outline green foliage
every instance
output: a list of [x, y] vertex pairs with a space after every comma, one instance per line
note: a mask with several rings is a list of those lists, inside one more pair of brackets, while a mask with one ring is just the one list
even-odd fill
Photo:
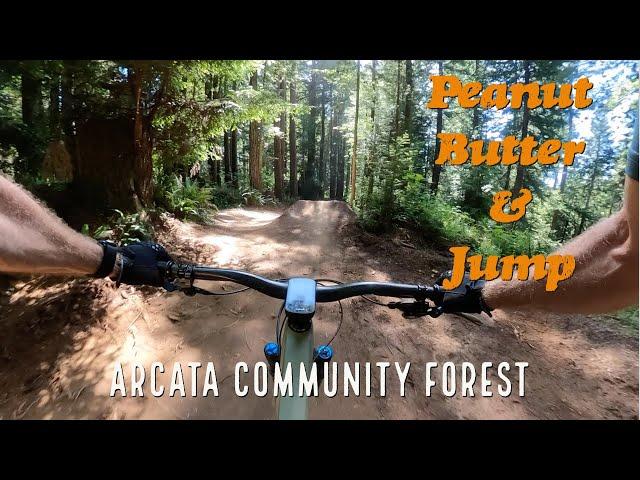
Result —
[[453, 240], [459, 245], [468, 245], [473, 248], [477, 247], [480, 236], [478, 228], [474, 228], [474, 222], [472, 218], [458, 207], [428, 193], [423, 176], [419, 174], [410, 174], [405, 177], [407, 182], [398, 200], [399, 210], [397, 214], [399, 219], [412, 223], [416, 226], [428, 237], [440, 243], [447, 243]]
[[[391, 214], [394, 222], [400, 222], [411, 225], [433, 242], [446, 246], [469, 246], [473, 252], [485, 255], [513, 255], [547, 253], [558, 246], [549, 236], [549, 227], [544, 220], [550, 213], [532, 207], [527, 214], [524, 228], [517, 228], [513, 225], [499, 224], [483, 216], [475, 217], [464, 211], [461, 206], [429, 192], [424, 178], [421, 174], [407, 173], [402, 188], [397, 190], [397, 201]], [[361, 222], [364, 228], [376, 232], [381, 231], [384, 224], [388, 219], [382, 215], [383, 196], [374, 196], [361, 216]]]
[[218, 208], [227, 208], [239, 206], [242, 202], [242, 194], [238, 190], [231, 186], [224, 184], [221, 186], [216, 186], [212, 188], [211, 196], [213, 204]]
[[163, 208], [181, 218], [204, 221], [208, 219], [212, 210], [217, 210], [216, 206], [212, 201], [213, 188], [209, 187], [203, 187], [195, 180], [187, 178], [183, 181], [180, 177], [174, 175], [161, 178], [156, 190], [156, 202], [159, 207]]
[[[114, 214], [107, 223], [99, 226], [93, 233], [93, 238], [100, 239], [106, 238], [118, 243], [125, 244], [140, 241], [151, 240], [153, 229], [148, 220], [148, 215], [145, 211], [127, 214], [117, 209], [114, 209]], [[84, 232], [89, 230], [88, 225], [84, 225], [82, 231]]]
[[627, 328], [634, 332], [637, 336], [639, 329], [639, 313], [638, 306], [630, 307], [619, 311], [613, 315], [615, 319]]
[[247, 206], [256, 206], [275, 205], [276, 203], [275, 199], [272, 197], [263, 193], [256, 189], [248, 188], [241, 193], [242, 203]]

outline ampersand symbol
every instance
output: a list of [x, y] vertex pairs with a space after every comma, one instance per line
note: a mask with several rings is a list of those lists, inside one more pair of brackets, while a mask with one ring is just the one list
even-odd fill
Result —
[[526, 212], [526, 207], [531, 201], [533, 197], [531, 191], [525, 188], [520, 189], [520, 196], [512, 200], [510, 204], [510, 213], [504, 213], [504, 208], [509, 202], [512, 195], [511, 191], [501, 191], [496, 193], [493, 197], [493, 204], [490, 210], [490, 217], [494, 220], [501, 223], [511, 223], [520, 219]]

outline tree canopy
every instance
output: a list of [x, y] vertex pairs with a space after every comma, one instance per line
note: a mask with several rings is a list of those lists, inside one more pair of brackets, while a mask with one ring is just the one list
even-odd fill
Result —
[[[0, 62], [0, 169], [28, 186], [46, 185], [67, 188], [96, 200], [96, 205], [132, 212], [159, 207], [183, 216], [197, 216], [211, 208], [243, 203], [286, 202], [299, 198], [348, 200], [366, 228], [382, 230], [408, 224], [440, 243], [466, 243], [479, 252], [494, 254], [547, 252], [621, 206], [624, 163], [637, 101], [638, 73], [633, 62], [617, 61], [450, 60], [295, 61], [291, 60], [186, 60], [164, 61], [116, 60], [43, 60]], [[489, 108], [481, 102], [469, 109], [452, 100], [446, 110], [425, 108], [434, 93], [430, 75], [454, 75], [463, 83], [568, 83], [587, 76], [594, 85], [589, 108]], [[441, 132], [460, 132], [472, 139], [496, 140], [512, 135], [519, 139], [530, 134], [541, 142], [548, 139], [587, 140], [588, 148], [572, 165], [447, 166], [435, 164]], [[498, 190], [517, 190], [525, 185], [537, 195], [522, 221], [509, 225], [496, 224], [488, 215], [492, 194]]]

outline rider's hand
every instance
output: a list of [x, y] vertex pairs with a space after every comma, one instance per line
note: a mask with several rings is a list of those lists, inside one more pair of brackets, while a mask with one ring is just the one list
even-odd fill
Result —
[[137, 242], [119, 247], [110, 242], [101, 241], [104, 251], [102, 263], [94, 276], [101, 278], [108, 276], [118, 284], [123, 283], [131, 285], [144, 285], [160, 287], [164, 287], [166, 283], [163, 272], [158, 267], [158, 262], [165, 262], [173, 260], [161, 244], [149, 242]]
[[118, 248], [123, 260], [119, 282], [131, 285], [146, 285], [160, 287], [165, 285], [164, 275], [158, 267], [158, 262], [164, 262], [171, 261], [172, 259], [161, 244], [149, 242], [137, 242]]
[[[491, 309], [484, 301], [481, 294], [482, 289], [485, 283], [483, 279], [477, 280], [470, 280], [470, 275], [466, 271], [464, 277], [461, 283], [457, 288], [450, 290], [442, 290], [440, 298], [436, 299], [435, 303], [439, 306], [441, 306], [444, 313], [479, 313], [484, 312], [491, 316]], [[451, 271], [447, 271], [440, 275], [436, 281], [436, 285], [442, 286], [443, 280], [451, 277]]]

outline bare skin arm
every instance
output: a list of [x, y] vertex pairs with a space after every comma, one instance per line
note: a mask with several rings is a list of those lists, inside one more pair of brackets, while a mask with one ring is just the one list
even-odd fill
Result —
[[619, 212], [599, 222], [559, 249], [556, 253], [574, 256], [576, 263], [574, 274], [560, 284], [555, 292], [545, 292], [545, 282], [531, 280], [521, 281], [515, 280], [509, 281], [495, 280], [487, 283], [482, 292], [483, 298], [490, 307], [496, 309], [522, 308], [572, 313], [600, 313], [613, 311], [638, 303], [638, 241], [638, 182], [626, 176], [623, 207]]
[[97, 242], [75, 231], [23, 189], [0, 174], [0, 271], [18, 273], [40, 273], [70, 275], [92, 274], [97, 271], [103, 256], [103, 249]]

